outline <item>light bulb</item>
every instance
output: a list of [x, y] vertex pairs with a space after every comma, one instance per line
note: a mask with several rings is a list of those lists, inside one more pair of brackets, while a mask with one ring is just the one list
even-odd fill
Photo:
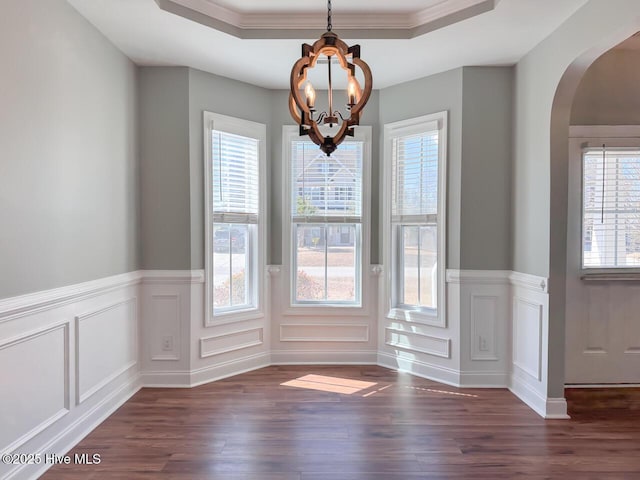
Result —
[[347, 89], [349, 105], [354, 106], [357, 102], [361, 94], [361, 89], [359, 83], [355, 77], [349, 77], [348, 85]]
[[312, 109], [315, 105], [316, 93], [314, 88], [310, 82], [307, 82], [305, 88], [305, 93], [307, 106]]

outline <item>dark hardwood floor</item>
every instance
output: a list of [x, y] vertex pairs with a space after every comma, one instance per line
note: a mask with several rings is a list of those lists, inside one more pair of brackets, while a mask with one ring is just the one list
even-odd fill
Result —
[[451, 479], [640, 479], [640, 389], [609, 389], [567, 390], [571, 420], [545, 421], [506, 390], [458, 389], [375, 366], [285, 366], [265, 368], [192, 389], [142, 389], [69, 453], [101, 454], [100, 465], [64, 465], [52, 467], [42, 478], [48, 480], [159, 479], [210, 480], [388, 480]]

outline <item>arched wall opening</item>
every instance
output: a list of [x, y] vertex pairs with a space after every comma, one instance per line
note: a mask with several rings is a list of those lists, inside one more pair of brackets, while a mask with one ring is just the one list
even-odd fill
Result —
[[[640, 28], [639, 17], [628, 14], [633, 12], [638, 16], [640, 9], [637, 5], [630, 6], [625, 17], [623, 8], [618, 14], [599, 25], [596, 13], [599, 7], [590, 2], [581, 13], [586, 13], [593, 4], [589, 17], [595, 28], [587, 35], [577, 35], [585, 38], [573, 38], [574, 58], [564, 70], [557, 85], [551, 108], [550, 122], [549, 219], [549, 318], [548, 345], [548, 374], [547, 393], [548, 397], [562, 396], [565, 383], [566, 336], [567, 274], [567, 235], [569, 184], [569, 143], [572, 108], [576, 92], [582, 79], [589, 68], [600, 56], [631, 36]], [[612, 3], [610, 10], [616, 8]], [[585, 31], [589, 27], [584, 25]]]
[[536, 294], [525, 298], [516, 291], [513, 295], [512, 348], [513, 363], [511, 378], [512, 389], [520, 396], [527, 396], [537, 402], [546, 417], [553, 408], [559, 417], [566, 406], [564, 399], [565, 375], [565, 333], [568, 164], [570, 113], [574, 96], [580, 80], [589, 66], [603, 53], [640, 30], [640, 3], [635, 0], [590, 0], [517, 63], [515, 71], [513, 172], [512, 177], [512, 236], [513, 242], [512, 269], [515, 274], [536, 278], [542, 287]]
[[640, 285], [636, 280], [639, 247], [635, 215], [638, 174], [635, 168], [640, 148], [640, 36], [636, 33], [600, 56], [592, 63], [581, 78], [573, 99], [571, 110], [568, 157], [566, 275], [565, 342], [565, 385], [631, 384], [640, 382], [640, 358], [634, 353], [640, 349], [640, 326], [635, 321], [636, 313], [640, 308]]

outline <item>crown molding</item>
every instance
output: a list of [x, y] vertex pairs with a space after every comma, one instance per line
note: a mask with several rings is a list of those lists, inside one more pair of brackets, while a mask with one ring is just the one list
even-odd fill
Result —
[[[250, 13], [244, 13], [221, 6], [213, 0], [155, 0], [159, 8], [239, 38], [254, 39], [304, 38], [324, 32], [324, 14], [312, 13]], [[494, 9], [498, 0], [443, 0], [425, 9], [408, 13], [370, 12], [355, 13], [347, 12], [336, 15], [333, 22], [334, 27], [343, 38], [372, 38], [405, 39], [412, 38], [481, 14]]]

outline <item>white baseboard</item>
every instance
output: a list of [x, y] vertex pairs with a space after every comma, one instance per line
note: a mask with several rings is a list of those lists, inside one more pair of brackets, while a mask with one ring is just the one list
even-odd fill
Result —
[[537, 413], [544, 418], [546, 411], [546, 398], [542, 396], [521, 380], [514, 376], [511, 376], [511, 383], [509, 389], [512, 393], [531, 408]]
[[409, 373], [416, 376], [448, 385], [456, 387], [460, 387], [460, 371], [451, 369], [437, 365], [431, 364], [414, 359], [410, 361], [399, 358], [384, 352], [378, 352], [378, 359], [377, 364], [384, 367], [403, 372]]
[[159, 371], [145, 372], [141, 375], [143, 388], [191, 388], [258, 369], [266, 367], [270, 365], [270, 356], [267, 352], [245, 357], [214, 365], [207, 366], [190, 371]]
[[505, 389], [508, 388], [509, 382], [509, 375], [504, 372], [466, 372], [462, 371], [460, 374], [460, 382], [459, 386], [462, 388], [501, 388]]
[[244, 373], [269, 366], [270, 364], [270, 357], [269, 353], [260, 353], [253, 355], [244, 357], [221, 363], [200, 368], [190, 372], [190, 386], [194, 387], [226, 378]]
[[567, 404], [565, 398], [547, 398], [536, 391], [516, 376], [512, 376], [509, 390], [517, 397], [531, 408], [543, 418], [548, 419], [569, 419], [567, 412]]
[[144, 388], [191, 388], [190, 379], [190, 371], [154, 371], [152, 372], [145, 372], [141, 374], [141, 381]]
[[271, 365], [354, 365], [375, 365], [377, 362], [377, 351], [332, 351], [320, 350], [316, 351], [304, 350], [281, 350], [279, 351], [271, 351]]
[[546, 419], [569, 419], [570, 417], [567, 412], [567, 403], [565, 398], [547, 398], [546, 403], [546, 413], [544, 417]]

